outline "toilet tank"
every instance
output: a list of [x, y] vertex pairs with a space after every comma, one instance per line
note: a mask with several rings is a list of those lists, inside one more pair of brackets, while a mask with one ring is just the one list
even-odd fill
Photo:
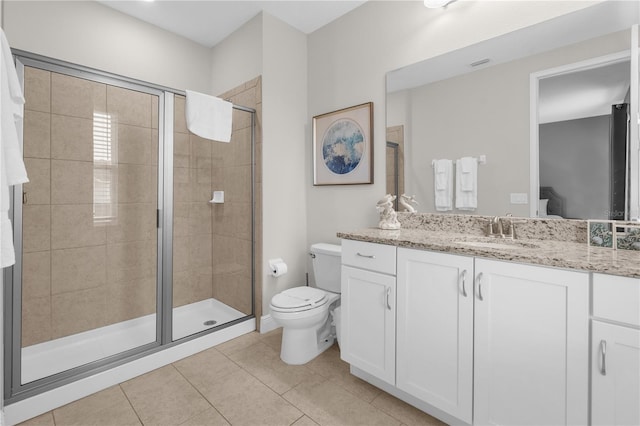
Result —
[[316, 286], [321, 289], [335, 293], [341, 293], [341, 254], [342, 250], [340, 245], [329, 244], [325, 243], [319, 243], [311, 245], [311, 253], [313, 260], [313, 270]]

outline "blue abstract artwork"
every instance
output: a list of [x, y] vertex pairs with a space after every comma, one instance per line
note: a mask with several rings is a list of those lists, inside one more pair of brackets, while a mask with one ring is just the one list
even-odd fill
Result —
[[324, 135], [322, 143], [322, 152], [324, 163], [329, 170], [333, 173], [341, 175], [348, 174], [358, 167], [362, 159], [365, 147], [365, 142], [363, 132], [359, 125], [355, 121], [348, 119], [340, 119], [332, 124], [327, 130]]

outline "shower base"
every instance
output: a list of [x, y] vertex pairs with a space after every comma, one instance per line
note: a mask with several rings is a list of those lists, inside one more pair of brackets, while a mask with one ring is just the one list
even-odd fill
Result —
[[[196, 333], [246, 316], [247, 315], [215, 299], [209, 299], [197, 302], [173, 309], [173, 339], [177, 340]], [[215, 321], [215, 324], [204, 324], [210, 321]]]
[[[21, 369], [22, 385], [46, 377], [151, 343], [156, 342], [156, 314], [146, 316], [26, 347], [22, 349]], [[247, 315], [214, 299], [208, 299], [173, 309], [173, 341], [199, 332], [246, 316]], [[215, 324], [209, 323], [215, 320]]]

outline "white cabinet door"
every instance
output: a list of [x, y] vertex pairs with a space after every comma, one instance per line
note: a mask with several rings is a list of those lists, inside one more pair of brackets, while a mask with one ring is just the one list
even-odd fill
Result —
[[396, 286], [396, 277], [342, 265], [342, 286], [341, 303], [342, 309], [341, 358], [350, 364], [388, 383], [395, 385], [395, 346], [396, 304], [395, 300]]
[[440, 253], [400, 248], [398, 252], [397, 287], [397, 387], [406, 392], [468, 423], [472, 422], [473, 362], [473, 258]]
[[592, 337], [592, 425], [640, 425], [640, 330], [606, 323], [593, 320]]
[[585, 425], [588, 421], [588, 373], [589, 275], [585, 273], [481, 259], [475, 259], [475, 274], [474, 421], [475, 425], [562, 425], [566, 424]]

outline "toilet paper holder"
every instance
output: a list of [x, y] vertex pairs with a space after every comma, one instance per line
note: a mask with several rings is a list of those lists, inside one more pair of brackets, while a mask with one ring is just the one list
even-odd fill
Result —
[[270, 270], [270, 274], [274, 277], [278, 277], [287, 273], [287, 266], [285, 262], [284, 262], [282, 258], [278, 258], [274, 259], [269, 259], [268, 263]]

